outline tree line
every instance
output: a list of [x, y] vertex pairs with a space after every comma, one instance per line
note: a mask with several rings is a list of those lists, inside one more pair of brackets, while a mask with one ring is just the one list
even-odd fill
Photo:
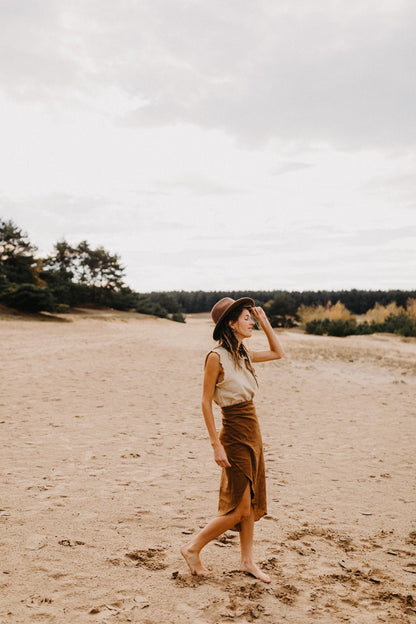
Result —
[[219, 299], [227, 296], [237, 299], [248, 295], [259, 305], [266, 308], [274, 326], [290, 327], [301, 322], [299, 311], [304, 306], [312, 307], [327, 306], [331, 302], [341, 302], [353, 315], [363, 315], [377, 304], [387, 306], [393, 302], [405, 309], [408, 299], [416, 299], [416, 290], [339, 290], [299, 291], [274, 290], [190, 291], [174, 291], [138, 293], [125, 284], [125, 269], [118, 254], [113, 254], [101, 246], [94, 248], [85, 240], [74, 246], [64, 239], [55, 243], [52, 252], [44, 257], [38, 257], [36, 248], [23, 230], [12, 221], [0, 219], [0, 303], [25, 312], [47, 311], [52, 312], [64, 312], [73, 307], [85, 305], [105, 306], [121, 310], [135, 310], [141, 313], [150, 314], [183, 322], [186, 314], [208, 312]]
[[[215, 303], [220, 299], [227, 296], [236, 299], [247, 296], [253, 298], [258, 306], [267, 307], [270, 315], [278, 317], [295, 318], [301, 305], [308, 306], [325, 306], [330, 302], [340, 302], [346, 306], [351, 313], [358, 315], [364, 314], [378, 303], [384, 305], [394, 302], [399, 306], [405, 307], [408, 298], [416, 298], [416, 290], [363, 290], [353, 289], [349, 290], [290, 291], [281, 290], [233, 291], [171, 291], [163, 293], [163, 297], [169, 297], [177, 302], [184, 312], [190, 314], [210, 311]], [[160, 301], [161, 293], [151, 292], [146, 295], [151, 300], [155, 302]]]
[[182, 322], [185, 320], [179, 305], [168, 297], [165, 298], [164, 305], [134, 291], [125, 284], [125, 269], [118, 254], [113, 254], [101, 246], [94, 248], [85, 240], [75, 246], [70, 244], [64, 239], [54, 245], [52, 253], [44, 257], [37, 257], [37, 248], [29, 239], [27, 234], [11, 220], [0, 219], [0, 304], [25, 312], [65, 312], [74, 307], [85, 305], [105, 306], [121, 310], [135, 310], [141, 313], [159, 316]]

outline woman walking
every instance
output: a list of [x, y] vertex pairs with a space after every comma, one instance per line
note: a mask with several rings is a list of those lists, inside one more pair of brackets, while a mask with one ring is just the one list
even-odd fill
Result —
[[[229, 529], [239, 530], [241, 557], [240, 571], [250, 574], [265, 582], [270, 582], [270, 577], [261, 571], [254, 561], [253, 554], [254, 523], [267, 513], [264, 461], [261, 435], [253, 400], [258, 385], [252, 363], [281, 359], [284, 353], [263, 309], [255, 306], [254, 301], [247, 297], [236, 300], [226, 297], [217, 302], [210, 313], [215, 324], [213, 336], [220, 344], [207, 354], [205, 366], [202, 405], [202, 411], [213, 449], [215, 462], [222, 468], [218, 515], [214, 518], [180, 550], [193, 574], [203, 576], [212, 573], [201, 563], [200, 552], [205, 545]], [[251, 336], [255, 322], [252, 317], [258, 321], [268, 340], [269, 350], [249, 352], [242, 341]], [[222, 427], [219, 437], [216, 429], [212, 406], [213, 401], [222, 408]]]

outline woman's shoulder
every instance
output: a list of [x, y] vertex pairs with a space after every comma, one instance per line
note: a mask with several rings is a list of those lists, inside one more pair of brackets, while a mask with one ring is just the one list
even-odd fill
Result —
[[225, 350], [223, 346], [219, 344], [212, 348], [210, 352], [220, 352]]
[[222, 367], [221, 357], [219, 353], [214, 350], [212, 350], [207, 353], [205, 360], [204, 367], [205, 371], [208, 369], [212, 371], [217, 371], [221, 369]]
[[221, 363], [225, 358], [226, 360], [228, 355], [229, 355], [227, 350], [222, 346], [220, 345], [216, 345], [218, 346], [212, 348], [207, 354], [205, 360], [206, 363], [209, 359], [215, 359], [220, 361]]
[[235, 367], [235, 363], [231, 354], [224, 346], [218, 345], [211, 350], [207, 357], [211, 354], [215, 354], [211, 357], [216, 357], [219, 361], [222, 368], [230, 369], [231, 367]]
[[217, 354], [222, 360], [222, 357], [231, 357], [230, 353], [229, 352], [225, 347], [221, 345], [217, 345], [217, 346], [212, 349], [211, 349], [210, 353], [212, 353]]

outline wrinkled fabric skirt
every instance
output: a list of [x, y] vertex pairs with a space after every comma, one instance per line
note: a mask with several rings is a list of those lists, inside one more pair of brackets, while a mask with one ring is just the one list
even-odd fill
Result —
[[[219, 497], [219, 504], [218, 509], [219, 515], [226, 515], [235, 509], [238, 505], [248, 484], [250, 485], [251, 501], [254, 512], [254, 519], [257, 521], [267, 513], [266, 488], [263, 449], [260, 429], [253, 400], [222, 408], [222, 428], [219, 436], [228, 458], [231, 467], [222, 469]], [[233, 529], [239, 531], [241, 526], [237, 524]]]

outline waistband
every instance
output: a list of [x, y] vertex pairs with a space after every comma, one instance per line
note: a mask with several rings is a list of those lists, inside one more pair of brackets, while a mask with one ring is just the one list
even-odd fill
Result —
[[251, 412], [255, 412], [255, 406], [253, 400], [246, 401], [231, 405], [222, 407], [221, 410], [224, 415], [228, 415], [236, 413], [241, 413], [242, 411]]

